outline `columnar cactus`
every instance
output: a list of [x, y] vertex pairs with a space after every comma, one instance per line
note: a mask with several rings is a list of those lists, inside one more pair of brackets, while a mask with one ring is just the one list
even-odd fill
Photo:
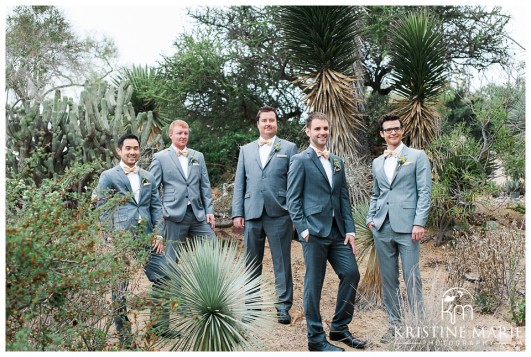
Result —
[[130, 102], [133, 87], [123, 80], [118, 88], [104, 82], [97, 84], [86, 83], [77, 105], [71, 98], [61, 97], [60, 91], [56, 91], [54, 99], [42, 102], [34, 102], [27, 108], [21, 109], [7, 118], [7, 143], [6, 162], [9, 175], [20, 172], [26, 167], [31, 168], [30, 172], [37, 183], [46, 178], [62, 174], [66, 168], [75, 163], [96, 162], [100, 170], [112, 167], [119, 159], [115, 149], [117, 138], [128, 132], [138, 135], [142, 144], [142, 159], [141, 166], [147, 167], [153, 153], [163, 145], [162, 135], [153, 133], [153, 116], [152, 112], [135, 114]]

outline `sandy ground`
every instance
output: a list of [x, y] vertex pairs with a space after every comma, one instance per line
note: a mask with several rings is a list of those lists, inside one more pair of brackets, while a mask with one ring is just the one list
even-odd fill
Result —
[[[481, 314], [475, 311], [472, 320], [462, 327], [466, 336], [476, 331], [485, 331], [482, 336], [476, 338], [473, 346], [454, 346], [443, 348], [441, 350], [460, 351], [525, 351], [525, 327], [516, 327], [511, 321], [505, 306], [493, 314]], [[303, 284], [305, 269], [300, 242], [292, 241], [292, 268], [294, 283], [294, 299], [291, 311], [292, 321], [290, 325], [275, 324], [273, 330], [264, 332], [262, 339], [265, 345], [265, 351], [273, 352], [288, 351], [307, 351], [306, 324], [303, 311]], [[434, 247], [435, 238], [433, 232], [428, 232], [428, 236], [421, 246], [421, 257], [420, 266], [423, 284], [424, 302], [426, 309], [430, 312], [439, 312], [441, 308], [441, 297], [449, 287], [447, 281], [447, 259], [445, 246]], [[353, 320], [349, 326], [351, 333], [357, 338], [367, 341], [367, 347], [363, 350], [355, 350], [335, 341], [335, 343], [349, 351], [391, 351], [412, 349], [407, 346], [380, 343], [380, 339], [387, 328], [387, 319], [382, 306], [364, 302], [362, 296], [356, 303]], [[332, 318], [334, 309], [338, 283], [338, 279], [332, 268], [328, 264], [321, 302], [321, 315], [325, 325], [325, 332], [329, 332], [329, 322]], [[237, 240], [243, 250], [243, 233], [233, 228], [215, 230], [220, 238]], [[274, 282], [272, 263], [268, 247], [266, 244], [263, 273], [270, 282]], [[149, 282], [140, 274], [139, 288], [149, 290]], [[366, 261], [358, 262], [362, 280], [366, 270]], [[459, 336], [450, 340], [464, 343], [468, 340]], [[438, 338], [437, 340], [449, 340], [448, 338]], [[514, 210], [510, 214], [514, 217]], [[402, 280], [401, 286], [405, 287]]]

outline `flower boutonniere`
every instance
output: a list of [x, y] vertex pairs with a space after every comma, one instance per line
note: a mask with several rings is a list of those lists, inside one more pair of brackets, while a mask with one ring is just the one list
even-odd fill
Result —
[[335, 158], [333, 158], [333, 160], [334, 172], [336, 173], [341, 171], [341, 167], [339, 159]]
[[195, 154], [195, 151], [194, 153], [189, 159], [189, 164], [192, 165], [199, 165], [199, 162]]
[[144, 173], [142, 173], [141, 180], [142, 185], [149, 185], [150, 183], [150, 182], [147, 177], [146, 177]]
[[411, 161], [407, 161], [407, 158], [405, 156], [401, 156], [397, 158], [397, 169], [401, 167], [402, 166], [407, 166], [412, 164], [412, 162]]
[[278, 143], [275, 143], [271, 151], [271, 155], [272, 155], [276, 152], [280, 151], [281, 150], [281, 146], [280, 142], [276, 142]]

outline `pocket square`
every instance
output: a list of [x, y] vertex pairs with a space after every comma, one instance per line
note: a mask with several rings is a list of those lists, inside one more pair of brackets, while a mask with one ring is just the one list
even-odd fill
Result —
[[408, 161], [404, 163], [403, 166], [407, 166], [413, 164], [413, 162]]
[[200, 166], [200, 164], [198, 163], [193, 163], [192, 166]]
[[151, 183], [147, 182], [142, 185], [145, 186], [151, 185], [149, 184]]
[[280, 158], [286, 158], [289, 157], [285, 154], [277, 154], [276, 156]]

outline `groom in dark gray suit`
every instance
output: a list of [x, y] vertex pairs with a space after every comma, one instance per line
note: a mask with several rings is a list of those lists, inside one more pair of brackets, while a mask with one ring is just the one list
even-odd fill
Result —
[[374, 160], [372, 165], [373, 187], [366, 224], [373, 234], [381, 273], [384, 302], [390, 327], [381, 339], [382, 344], [391, 342], [395, 335], [395, 329], [401, 327], [400, 299], [398, 255], [401, 259], [403, 276], [406, 286], [409, 311], [410, 317], [423, 318], [422, 286], [419, 267], [420, 240], [425, 236], [425, 228], [430, 208], [432, 175], [429, 161], [424, 151], [407, 147], [402, 143], [403, 127], [399, 116], [392, 113], [383, 116], [379, 119], [380, 135], [388, 144], [384, 154]]
[[308, 347], [310, 351], [343, 351], [344, 349], [328, 342], [323, 328], [320, 310], [320, 300], [328, 260], [340, 280], [338, 291], [335, 312], [331, 323], [330, 340], [340, 341], [353, 348], [365, 348], [365, 342], [354, 338], [349, 330], [348, 325], [352, 320], [354, 303], [360, 276], [356, 260], [355, 231], [343, 160], [326, 149], [329, 138], [329, 124], [327, 116], [322, 113], [314, 112], [306, 119], [306, 133], [310, 140], [310, 145], [306, 150], [292, 158], [288, 175], [288, 209], [302, 245], [306, 269], [304, 281], [304, 307], [307, 323]]
[[235, 228], [244, 228], [244, 244], [247, 257], [247, 267], [254, 270], [254, 276], [261, 275], [266, 235], [269, 242], [273, 262], [276, 290], [278, 298], [277, 311], [278, 323], [288, 324], [292, 321], [289, 312], [293, 298], [293, 287], [291, 265], [291, 246], [293, 227], [286, 205], [287, 183], [287, 175], [291, 157], [297, 153], [297, 148], [295, 144], [277, 137], [277, 115], [274, 107], [264, 106], [257, 112], [257, 125], [260, 135], [259, 139], [241, 147], [239, 157], [235, 179], [232, 206], [232, 217]]
[[[131, 230], [135, 232], [139, 224], [143, 224], [143, 233], [148, 234], [154, 232], [150, 258], [145, 268], [146, 275], [153, 284], [154, 288], [161, 285], [162, 280], [167, 278], [162, 269], [162, 265], [167, 265], [162, 237], [158, 233], [162, 219], [162, 206], [154, 177], [151, 173], [140, 168], [136, 164], [140, 157], [140, 143], [138, 137], [132, 134], [126, 134], [117, 141], [117, 152], [122, 161], [116, 166], [102, 173], [95, 191], [98, 206], [105, 204], [109, 198], [115, 195], [120, 196], [133, 196], [115, 209], [101, 216], [101, 221], [110, 225], [113, 230]], [[115, 326], [122, 346], [127, 348], [132, 347], [131, 325], [127, 315], [125, 295], [128, 288], [128, 281], [119, 282], [112, 292], [112, 301], [119, 304], [114, 317]], [[164, 331], [168, 324], [167, 311], [162, 311], [162, 315], [155, 316], [152, 314], [153, 325], [155, 332]]]
[[163, 215], [165, 223], [165, 235], [167, 242], [166, 254], [169, 259], [177, 260], [177, 254], [180, 244], [184, 242], [187, 236], [209, 238], [215, 237], [214, 233], [215, 223], [211, 188], [208, 173], [203, 154], [198, 151], [187, 148], [189, 133], [189, 126], [184, 120], [175, 120], [169, 126], [169, 136], [172, 142], [171, 146], [155, 154], [149, 169], [155, 178], [155, 185], [162, 190]]

